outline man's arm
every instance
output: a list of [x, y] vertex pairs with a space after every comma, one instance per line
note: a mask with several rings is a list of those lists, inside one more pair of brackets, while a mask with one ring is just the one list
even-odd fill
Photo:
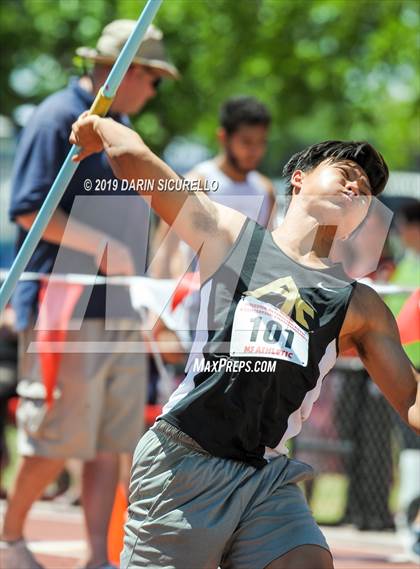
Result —
[[[91, 228], [80, 222], [74, 220], [72, 224], [71, 232], [65, 232], [68, 220], [68, 216], [62, 209], [57, 208], [45, 230], [43, 235], [43, 239], [51, 243], [59, 245], [61, 244], [84, 253], [94, 255], [103, 239], [105, 238], [105, 234], [98, 230]], [[37, 211], [16, 216], [16, 221], [24, 230], [29, 231], [39, 211]]]
[[[69, 217], [62, 209], [57, 208], [50, 220], [43, 234], [43, 239], [51, 243], [64, 246], [81, 252], [90, 255], [94, 257], [97, 264], [101, 271], [108, 274], [113, 274], [134, 275], [136, 271], [129, 248], [123, 243], [115, 239], [111, 238], [105, 233], [99, 230], [92, 228], [85, 224], [73, 218], [69, 221]], [[15, 221], [28, 232], [38, 213], [39, 212], [35, 211], [34, 212], [18, 215]], [[113, 248], [113, 262], [108, 265], [103, 254], [103, 250], [105, 244]]]
[[365, 285], [358, 284], [349, 309], [349, 317], [343, 327], [345, 336], [339, 346], [344, 348], [355, 347], [369, 374], [398, 413], [419, 435], [420, 433], [420, 374], [416, 371], [402, 348], [398, 328], [393, 315], [379, 296], [373, 289]]
[[185, 188], [180, 191], [159, 191], [159, 183], [170, 180], [179, 181], [180, 177], [151, 151], [134, 131], [112, 120], [84, 114], [73, 126], [70, 142], [82, 147], [81, 151], [73, 160], [80, 161], [91, 154], [104, 150], [116, 177], [133, 181], [144, 179], [152, 181], [153, 190], [149, 191], [139, 188], [138, 193], [151, 199], [151, 205], [158, 215], [176, 231], [180, 238], [200, 254], [200, 269], [202, 278], [206, 278], [216, 270], [237, 237], [246, 217], [233, 210], [213, 202], [201, 191], [189, 191]]

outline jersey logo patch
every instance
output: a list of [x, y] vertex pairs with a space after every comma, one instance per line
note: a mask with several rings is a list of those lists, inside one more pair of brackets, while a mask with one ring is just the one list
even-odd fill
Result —
[[306, 302], [302, 299], [299, 290], [291, 276], [277, 279], [263, 286], [252, 291], [246, 291], [244, 295], [253, 297], [257, 299], [268, 296], [282, 297], [279, 301], [274, 303], [276, 307], [281, 307], [281, 311], [289, 317], [294, 307], [295, 311], [295, 318], [298, 323], [309, 330], [309, 324], [306, 317], [314, 319], [315, 315], [314, 309]]

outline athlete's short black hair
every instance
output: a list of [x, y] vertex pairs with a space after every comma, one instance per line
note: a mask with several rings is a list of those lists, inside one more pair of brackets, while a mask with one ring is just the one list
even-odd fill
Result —
[[293, 172], [297, 170], [309, 171], [315, 168], [323, 161], [329, 159], [334, 163], [343, 160], [350, 160], [361, 166], [368, 176], [373, 195], [379, 195], [384, 189], [389, 176], [389, 172], [388, 167], [382, 155], [370, 144], [364, 141], [343, 141], [329, 140], [309, 146], [304, 150], [293, 155], [283, 169], [283, 175], [286, 179], [287, 189], [287, 193], [291, 196], [293, 189], [291, 179]]
[[265, 105], [257, 99], [253, 97], [243, 96], [231, 98], [224, 102], [220, 110], [219, 118], [220, 124], [226, 131], [230, 135], [239, 129], [243, 125], [251, 126], [260, 125], [267, 127], [271, 124], [271, 116], [269, 111]]

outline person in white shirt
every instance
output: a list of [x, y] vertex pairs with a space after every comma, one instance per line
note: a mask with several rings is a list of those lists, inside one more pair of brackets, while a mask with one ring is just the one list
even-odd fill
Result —
[[[207, 190], [207, 194], [211, 200], [239, 211], [265, 227], [272, 226], [276, 216], [275, 199], [275, 191], [272, 181], [257, 171], [266, 151], [267, 141], [271, 120], [270, 112], [264, 104], [255, 98], [246, 96], [230, 98], [221, 106], [217, 136], [222, 151], [215, 157], [198, 164], [187, 174], [186, 178], [198, 180], [201, 187]], [[161, 220], [156, 233], [154, 243], [155, 257], [153, 263], [153, 276], [160, 278], [177, 277], [186, 270], [191, 259], [187, 260], [188, 255], [179, 246], [179, 240], [174, 231], [168, 233], [168, 225]]]

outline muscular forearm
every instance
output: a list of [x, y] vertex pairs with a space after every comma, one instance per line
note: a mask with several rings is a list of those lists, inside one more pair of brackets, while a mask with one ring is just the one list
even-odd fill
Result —
[[[83, 223], [73, 219], [69, 220], [68, 216], [62, 209], [57, 209], [52, 216], [50, 221], [43, 234], [43, 239], [52, 243], [65, 246], [91, 255], [96, 255], [102, 243], [106, 238], [106, 234], [98, 230], [91, 228]], [[17, 217], [17, 221], [25, 230], [29, 230], [38, 212], [32, 212], [32, 213], [21, 215]]]

